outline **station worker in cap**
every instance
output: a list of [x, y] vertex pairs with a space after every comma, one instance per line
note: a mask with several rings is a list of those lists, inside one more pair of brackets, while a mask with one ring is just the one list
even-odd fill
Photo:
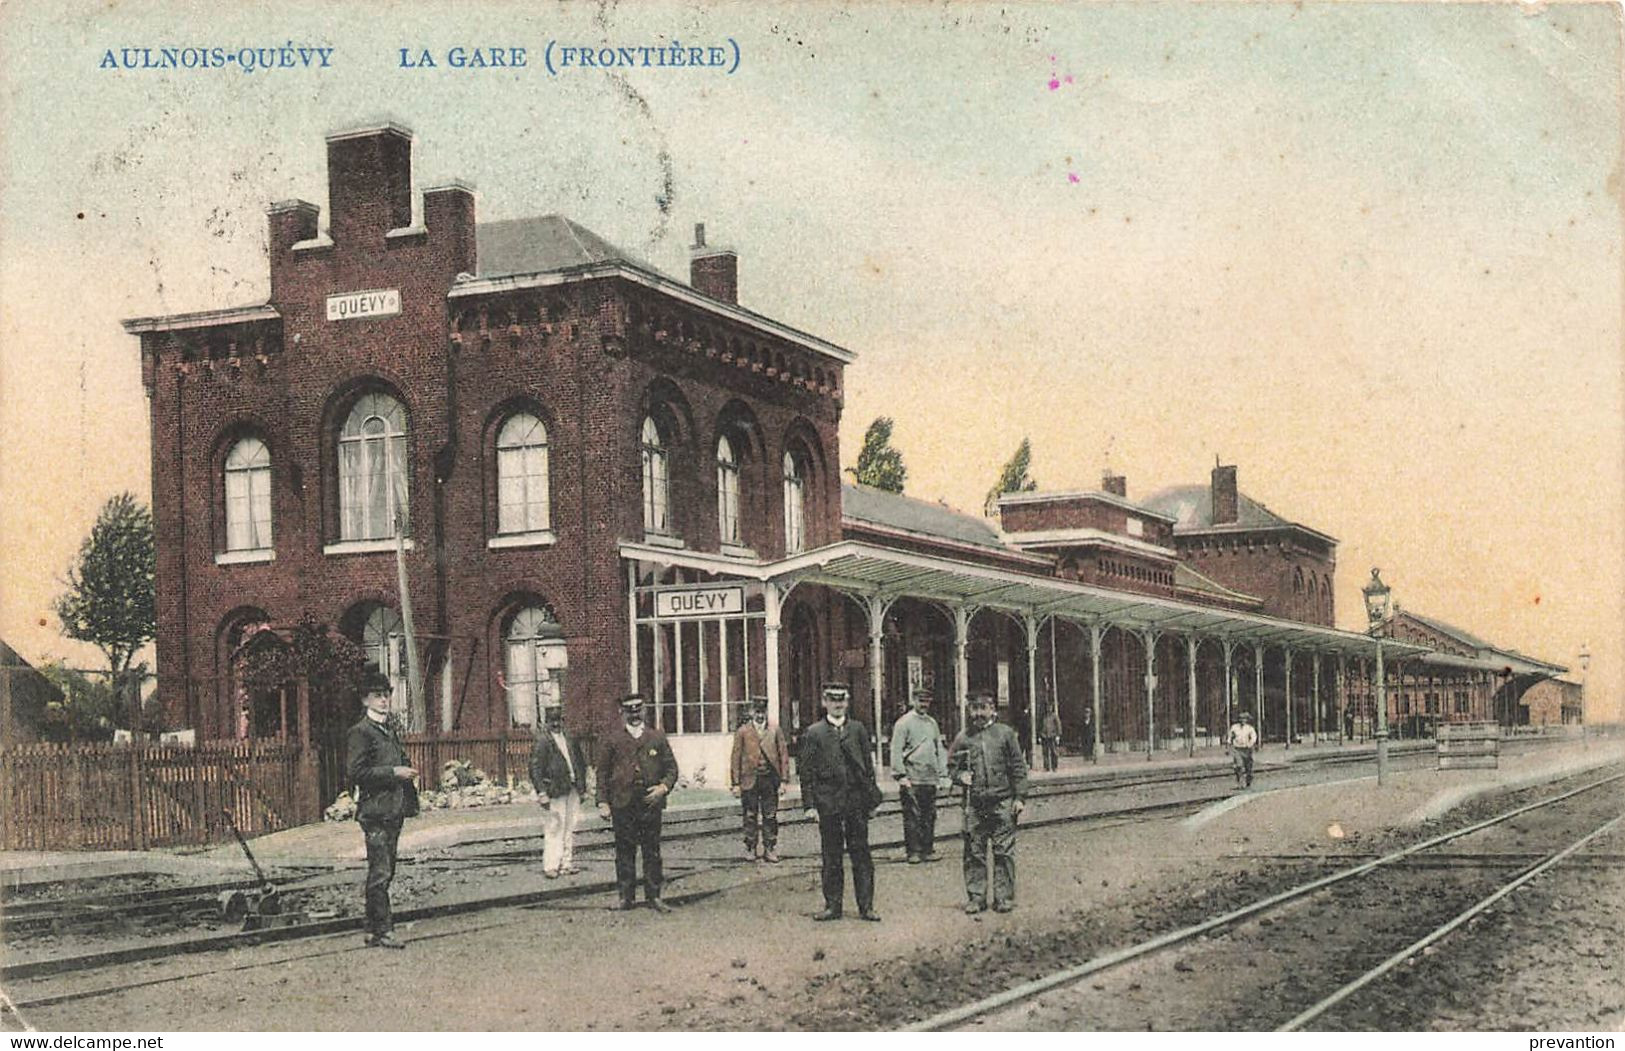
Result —
[[935, 846], [936, 798], [939, 785], [947, 782], [947, 749], [940, 727], [930, 712], [933, 697], [931, 691], [921, 688], [915, 692], [911, 709], [897, 720], [893, 728], [889, 753], [893, 776], [897, 780], [902, 807], [905, 850], [909, 864], [938, 860]]
[[550, 879], [579, 872], [573, 861], [574, 839], [586, 786], [587, 763], [580, 742], [565, 731], [562, 705], [552, 704], [543, 709], [542, 724], [537, 733], [529, 763], [529, 774], [541, 807], [544, 836], [543, 855], [543, 875]]
[[349, 729], [346, 744], [346, 772], [357, 802], [356, 816], [364, 834], [368, 867], [365, 885], [366, 945], [396, 950], [405, 947], [393, 937], [389, 891], [396, 865], [398, 842], [405, 817], [417, 815], [420, 806], [414, 781], [418, 772], [409, 763], [398, 725], [390, 713], [393, 684], [374, 664], [367, 664], [359, 687], [365, 710], [362, 718]]
[[789, 765], [788, 743], [779, 725], [769, 720], [768, 698], [759, 696], [751, 698], [751, 715], [735, 733], [732, 746], [729, 781], [732, 794], [741, 800], [746, 859], [777, 863], [781, 860], [776, 852], [778, 833], [777, 811]]
[[1251, 786], [1253, 778], [1254, 754], [1259, 742], [1258, 732], [1253, 725], [1251, 712], [1241, 711], [1237, 721], [1230, 726], [1224, 742], [1231, 755], [1233, 770], [1238, 786]]
[[672, 909], [661, 900], [663, 877], [661, 853], [661, 824], [667, 796], [675, 786], [680, 772], [665, 734], [644, 722], [644, 697], [635, 693], [623, 697], [619, 703], [623, 727], [603, 735], [597, 757], [597, 803], [600, 814], [613, 825], [620, 909], [631, 909], [636, 901], [637, 854], [642, 854], [645, 896], [652, 909], [665, 914]]
[[808, 728], [801, 740], [799, 756], [803, 800], [810, 815], [816, 814], [820, 833], [824, 909], [813, 918], [822, 921], [839, 919], [843, 913], [844, 885], [842, 853], [850, 855], [855, 898], [860, 918], [878, 923], [880, 917], [874, 910], [874, 868], [868, 840], [868, 824], [881, 799], [874, 766], [869, 735], [864, 726], [848, 716], [849, 692], [845, 684], [831, 683], [824, 686], [821, 694], [825, 717]]
[[963, 871], [967, 902], [964, 910], [972, 915], [987, 909], [987, 872], [989, 852], [993, 860], [993, 909], [1008, 913], [1015, 905], [1015, 843], [1017, 819], [1024, 808], [1027, 785], [1027, 763], [1014, 729], [996, 718], [995, 697], [984, 690], [970, 698], [970, 724], [956, 738], [950, 750], [949, 764], [953, 780], [962, 787], [964, 804], [963, 823]]

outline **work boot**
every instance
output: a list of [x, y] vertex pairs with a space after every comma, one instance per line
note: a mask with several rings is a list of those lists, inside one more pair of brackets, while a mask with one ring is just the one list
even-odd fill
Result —
[[763, 856], [762, 860], [770, 864], [778, 864], [782, 860], [773, 848], [768, 848]]
[[648, 903], [651, 908], [658, 913], [664, 915], [670, 914], [674, 911], [673, 907], [658, 898], [652, 898]]
[[974, 915], [983, 912], [987, 907], [984, 902], [970, 901], [964, 906], [964, 912], [969, 915]]
[[385, 932], [368, 937], [365, 944], [370, 947], [400, 950], [405, 948], [404, 944], [394, 938], [392, 932]]
[[816, 922], [824, 922], [838, 920], [842, 918], [842, 912], [837, 909], [832, 909], [827, 907], [814, 915], [812, 919]]

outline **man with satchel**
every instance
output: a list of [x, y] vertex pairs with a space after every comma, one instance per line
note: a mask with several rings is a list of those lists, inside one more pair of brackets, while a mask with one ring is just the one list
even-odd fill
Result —
[[534, 743], [529, 765], [530, 778], [541, 807], [544, 836], [543, 855], [543, 876], [550, 879], [579, 872], [573, 861], [574, 838], [586, 785], [586, 761], [580, 743], [564, 731], [562, 705], [550, 705], [544, 708], [543, 725]]
[[745, 721], [734, 735], [730, 765], [730, 788], [733, 795], [741, 800], [746, 860], [761, 860], [775, 865], [780, 859], [776, 852], [778, 833], [777, 810], [789, 764], [788, 744], [778, 725], [768, 721], [768, 700], [764, 695], [751, 698], [751, 718]]
[[971, 697], [969, 727], [957, 737], [950, 750], [949, 763], [953, 778], [964, 791], [964, 855], [963, 868], [968, 914], [980, 913], [987, 908], [987, 861], [990, 847], [993, 858], [993, 907], [996, 912], [1009, 912], [1015, 907], [1015, 866], [1014, 851], [1017, 820], [1025, 805], [1024, 801], [1027, 785], [1027, 765], [1014, 729], [995, 719], [995, 698], [985, 690]]
[[397, 724], [389, 713], [394, 684], [373, 664], [368, 664], [362, 676], [361, 691], [366, 713], [348, 732], [346, 752], [348, 781], [354, 788], [357, 803], [356, 816], [364, 834], [368, 866], [365, 888], [366, 946], [401, 950], [405, 946], [394, 938], [389, 890], [395, 872], [398, 842], [405, 818], [419, 814], [418, 792], [413, 782], [418, 773], [408, 761]]
[[661, 852], [662, 819], [667, 797], [679, 778], [678, 767], [669, 742], [660, 729], [645, 725], [643, 695], [634, 693], [620, 699], [623, 728], [605, 734], [599, 745], [596, 792], [600, 816], [612, 822], [620, 910], [630, 909], [635, 906], [637, 858], [642, 855], [645, 895], [650, 907], [663, 915], [673, 910], [660, 899], [664, 882]]
[[860, 919], [878, 923], [881, 918], [874, 910], [874, 867], [868, 840], [868, 821], [880, 804], [882, 794], [877, 784], [869, 735], [862, 724], [848, 718], [849, 690], [843, 683], [828, 683], [821, 690], [825, 717], [809, 728], [802, 738], [799, 755], [802, 790], [808, 816], [817, 818], [820, 834], [824, 909], [813, 917], [819, 922], [842, 918], [844, 893], [843, 852], [850, 855], [854, 892]]

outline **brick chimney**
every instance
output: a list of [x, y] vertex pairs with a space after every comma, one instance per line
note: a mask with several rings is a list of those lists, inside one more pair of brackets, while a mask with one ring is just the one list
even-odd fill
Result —
[[329, 185], [329, 228], [334, 244], [381, 243], [385, 233], [412, 225], [411, 157], [412, 131], [397, 124], [389, 123], [327, 135], [327, 162]]
[[738, 262], [737, 255], [732, 249], [706, 245], [704, 223], [695, 224], [694, 243], [691, 247], [691, 285], [695, 290], [720, 301], [731, 303], [738, 303], [738, 286], [737, 282]]
[[1126, 499], [1126, 476], [1113, 474], [1108, 471], [1103, 474], [1101, 487], [1104, 492]]
[[1239, 505], [1237, 483], [1237, 469], [1235, 465], [1216, 465], [1211, 472], [1212, 521], [1214, 525], [1235, 524], [1238, 520]]

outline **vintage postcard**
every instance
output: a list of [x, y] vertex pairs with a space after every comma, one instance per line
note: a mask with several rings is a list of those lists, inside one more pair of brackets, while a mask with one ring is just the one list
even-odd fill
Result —
[[1516, 1031], [1599, 1048], [1625, 1023], [1621, 680], [1625, 643], [1625, 422], [1621, 365], [1621, 7], [1603, 3], [405, 3], [16, 2], [0, 7], [0, 1015], [6, 1030], [158, 1036], [245, 1031]]

